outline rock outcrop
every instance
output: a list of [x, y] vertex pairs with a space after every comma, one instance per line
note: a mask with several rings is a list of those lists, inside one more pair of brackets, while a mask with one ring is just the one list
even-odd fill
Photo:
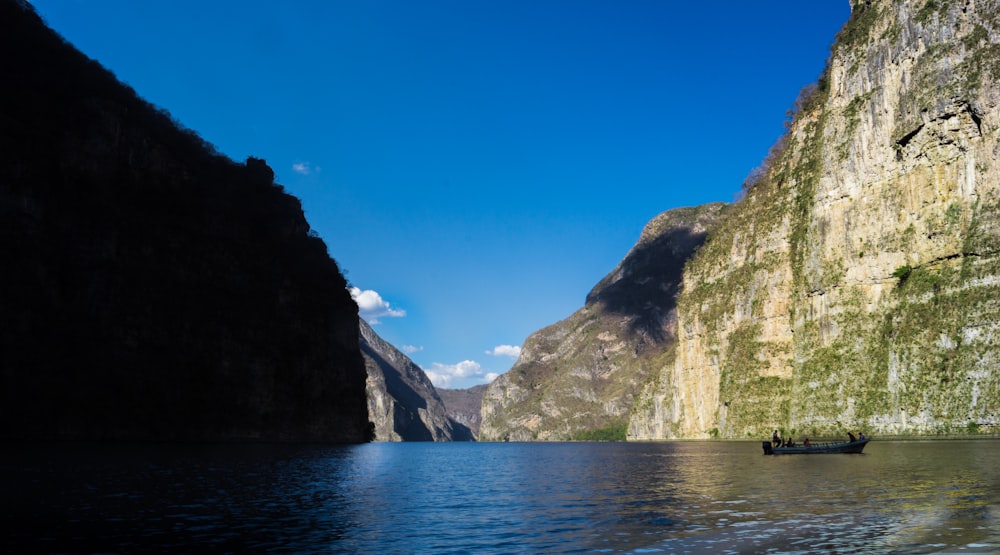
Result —
[[360, 344], [368, 374], [367, 391], [369, 419], [373, 422], [375, 441], [469, 441], [473, 439], [472, 433], [467, 426], [454, 421], [449, 417], [439, 395], [423, 370], [405, 355], [377, 335], [368, 323], [360, 319]]
[[836, 38], [828, 67], [816, 86], [801, 98], [793, 125], [740, 203], [733, 208], [685, 270], [678, 308], [677, 356], [644, 391], [629, 425], [631, 438], [764, 437], [775, 427], [796, 435], [834, 434], [851, 427], [882, 434], [930, 434], [1000, 425], [1000, 145], [1000, 5], [984, 0], [868, 0], [855, 2], [850, 20]]
[[359, 346], [358, 311], [340, 271], [306, 221], [298, 199], [284, 193], [264, 161], [251, 158], [241, 165], [217, 154], [211, 146], [138, 97], [135, 92], [48, 29], [26, 1], [1, 0], [0, 5], [0, 55], [4, 83], [0, 90], [0, 312], [0, 438], [36, 440], [250, 440], [364, 442], [370, 433], [365, 402], [365, 370]]
[[707, 232], [727, 207], [721, 203], [695, 208], [674, 209], [657, 216], [646, 226], [636, 244], [618, 266], [591, 290], [584, 307], [563, 321], [536, 332], [527, 339], [513, 368], [489, 385], [482, 399], [481, 440], [542, 441], [578, 439], [624, 439], [627, 423], [638, 392], [654, 373], [672, 361], [676, 325], [675, 306], [683, 265], [704, 240]]
[[445, 405], [448, 416], [453, 420], [469, 428], [474, 438], [478, 438], [481, 421], [482, 398], [489, 384], [483, 384], [464, 389], [447, 389], [441, 388], [437, 389], [439, 396]]

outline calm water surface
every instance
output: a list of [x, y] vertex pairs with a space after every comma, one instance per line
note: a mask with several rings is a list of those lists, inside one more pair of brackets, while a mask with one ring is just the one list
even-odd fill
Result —
[[76, 445], [7, 447], [1, 463], [5, 533], [0, 536], [0, 552], [134, 553], [140, 552], [483, 553], [1000, 553], [1000, 440], [894, 442], [874, 440], [863, 455], [762, 456], [759, 442], [508, 444], [375, 444], [347, 447], [307, 446]]

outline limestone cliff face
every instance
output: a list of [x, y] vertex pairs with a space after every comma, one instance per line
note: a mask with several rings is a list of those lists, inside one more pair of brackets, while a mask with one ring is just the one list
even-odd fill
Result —
[[851, 18], [835, 41], [829, 66], [815, 89], [802, 98], [792, 127], [758, 179], [684, 271], [684, 292], [678, 302], [677, 359], [645, 390], [630, 424], [630, 436], [638, 439], [760, 436], [777, 427], [802, 436], [838, 432], [850, 427], [881, 433], [935, 433], [1000, 425], [1000, 250], [1000, 6], [994, 1], [875, 0], [855, 3]]
[[375, 441], [470, 441], [473, 435], [467, 427], [452, 420], [447, 414], [445, 407], [433, 385], [422, 370], [406, 356], [376, 334], [367, 322], [360, 318], [360, 345], [368, 374], [367, 382], [368, 414], [374, 426]]
[[656, 217], [647, 225], [637, 243], [615, 270], [598, 283], [588, 296], [585, 306], [565, 320], [532, 334], [525, 342], [519, 359], [512, 369], [490, 384], [483, 396], [480, 435], [481, 440], [545, 441], [603, 437], [624, 439], [626, 427], [636, 394], [654, 372], [673, 359], [671, 347], [675, 336], [675, 302], [684, 263], [704, 240], [708, 229], [725, 209], [724, 203], [701, 207], [671, 210]]

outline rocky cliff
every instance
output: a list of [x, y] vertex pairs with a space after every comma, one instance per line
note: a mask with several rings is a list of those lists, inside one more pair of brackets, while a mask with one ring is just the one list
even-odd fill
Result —
[[447, 413], [454, 421], [468, 427], [474, 437], [478, 438], [481, 421], [481, 411], [483, 395], [489, 384], [482, 384], [465, 389], [455, 390], [442, 388], [437, 390], [440, 397], [445, 405]]
[[364, 319], [360, 319], [360, 344], [368, 374], [367, 383], [368, 413], [374, 427], [376, 441], [469, 441], [474, 438], [468, 427], [452, 420], [448, 415], [439, 395], [423, 370], [397, 349], [377, 335]]
[[323, 241], [312, 233], [297, 199], [284, 193], [264, 161], [251, 158], [241, 165], [219, 155], [195, 134], [184, 129], [50, 31], [26, 2], [4, 0], [0, 2], [0, 56], [3, 79], [0, 115], [0, 338], [0, 438], [13, 439], [366, 441], [369, 431], [364, 392], [365, 369], [359, 348], [357, 307]]
[[599, 282], [588, 295], [584, 307], [566, 319], [531, 335], [525, 342], [520, 357], [512, 369], [488, 386], [482, 398], [481, 440], [543, 441], [577, 439], [624, 439], [630, 411], [641, 388], [655, 372], [672, 361], [676, 329], [675, 306], [683, 264], [705, 239], [707, 231], [726, 209], [724, 203], [694, 208], [675, 209], [657, 216], [644, 229], [638, 241], [616, 269]]
[[973, 431], [1000, 424], [1000, 175], [1000, 8], [994, 0], [870, 0], [854, 2], [851, 18], [835, 40], [826, 72], [800, 100], [793, 125], [748, 188], [746, 198], [730, 211], [685, 270], [678, 308], [677, 356], [645, 390], [630, 421], [629, 436], [638, 439], [693, 437], [762, 437], [776, 427], [794, 435], [836, 433], [851, 427], [878, 433], [926, 434], [962, 430]]

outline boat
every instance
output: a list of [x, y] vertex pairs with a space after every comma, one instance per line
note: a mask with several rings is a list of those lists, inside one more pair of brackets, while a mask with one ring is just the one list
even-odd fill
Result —
[[765, 455], [794, 454], [823, 454], [846, 453], [861, 454], [865, 446], [871, 439], [865, 438], [852, 441], [812, 443], [809, 445], [798, 444], [793, 446], [774, 447], [770, 441], [764, 441], [762, 445]]

